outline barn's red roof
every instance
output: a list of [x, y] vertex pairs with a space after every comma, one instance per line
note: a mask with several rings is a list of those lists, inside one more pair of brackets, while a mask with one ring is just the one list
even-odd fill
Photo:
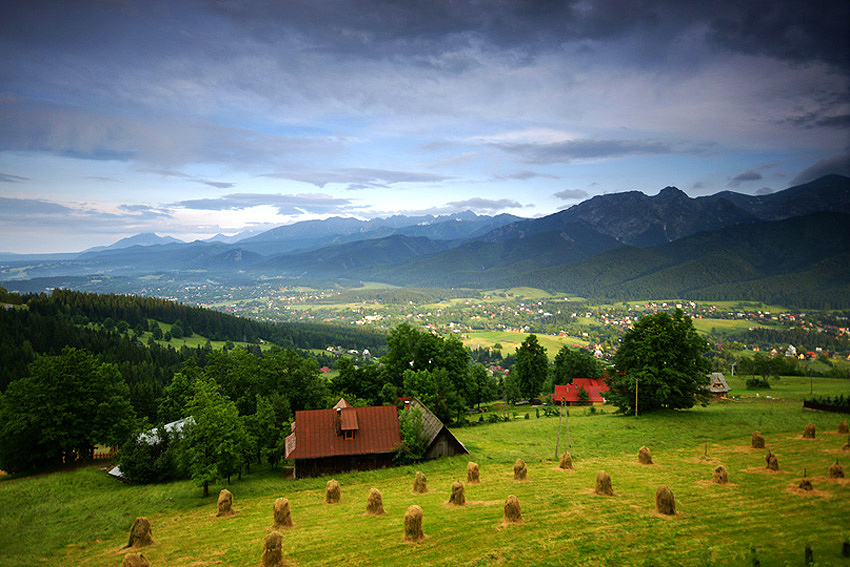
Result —
[[589, 393], [589, 403], [601, 403], [604, 401], [602, 394], [610, 389], [603, 379], [575, 378], [571, 384], [563, 385], [556, 385], [552, 397], [554, 401], [559, 402], [563, 400], [567, 402], [574, 402], [578, 401], [578, 397], [581, 386]]
[[[396, 406], [374, 406], [374, 407], [341, 408], [339, 428], [337, 421], [337, 413], [336, 409], [297, 411], [295, 415], [295, 430], [286, 440], [286, 459], [307, 459], [345, 455], [359, 455], [395, 452], [401, 442], [399, 423]], [[353, 438], [346, 439], [343, 433], [347, 429], [356, 429]]]

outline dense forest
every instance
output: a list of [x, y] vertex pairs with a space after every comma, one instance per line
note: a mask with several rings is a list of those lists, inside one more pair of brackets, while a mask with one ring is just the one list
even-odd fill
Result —
[[[102, 295], [65, 290], [29, 295], [8, 294], [0, 288], [5, 303], [19, 306], [0, 310], [0, 392], [4, 391], [11, 382], [24, 377], [38, 355], [57, 355], [66, 347], [81, 349], [98, 357], [99, 361], [116, 364], [130, 392], [130, 400], [138, 415], [155, 420], [157, 402], [175, 374], [189, 358], [203, 368], [212, 349], [208, 344], [194, 348], [165, 346], [151, 339], [144, 343], [138, 338], [150, 330], [161, 333], [159, 322], [176, 326], [187, 336], [197, 334], [212, 340], [254, 343], [247, 349], [259, 352], [259, 340], [297, 351], [309, 349], [324, 349], [330, 345], [340, 345], [348, 349], [368, 349], [378, 355], [386, 349], [385, 335], [370, 330], [317, 324], [263, 323], [214, 311], [153, 298], [110, 294]], [[320, 357], [321, 363], [332, 362], [326, 357]]]

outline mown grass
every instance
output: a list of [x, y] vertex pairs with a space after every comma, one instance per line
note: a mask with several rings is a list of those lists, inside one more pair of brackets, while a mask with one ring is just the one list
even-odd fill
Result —
[[[335, 476], [342, 486], [343, 502], [334, 506], [322, 504], [326, 479], [284, 480], [278, 472], [258, 471], [231, 485], [238, 514], [228, 520], [214, 517], [216, 498], [200, 499], [200, 490], [187, 481], [161, 486], [131, 486], [117, 483], [96, 468], [0, 482], [0, 564], [11, 566], [50, 564], [90, 566], [118, 566], [133, 518], [144, 515], [151, 519], [155, 545], [143, 551], [154, 566], [226, 565], [246, 566], [259, 564], [263, 538], [272, 522], [272, 503], [280, 495], [289, 498], [295, 527], [284, 534], [284, 557], [298, 565], [483, 565], [747, 565], [750, 546], [756, 546], [762, 566], [803, 565], [804, 545], [811, 543], [818, 565], [848, 565], [839, 552], [849, 526], [850, 484], [825, 480], [827, 467], [837, 458], [850, 465], [850, 453], [839, 452], [847, 437], [833, 434], [843, 416], [803, 411], [798, 401], [745, 400], [635, 417], [589, 413], [589, 408], [571, 409], [569, 422], [576, 472], [557, 471], [555, 458], [556, 417], [523, 419], [454, 430], [472, 454], [403, 467]], [[403, 512], [413, 502], [423, 507], [426, 540], [417, 546], [402, 543]], [[480, 464], [482, 484], [466, 486], [467, 507], [446, 506], [452, 481], [464, 478], [468, 459]], [[676, 496], [678, 515], [670, 520], [654, 516], [654, 492], [659, 483], [668, 485]], [[762, 472], [765, 451], [749, 449], [749, 435], [755, 429], [762, 430], [783, 471], [774, 475]], [[502, 505], [508, 494], [516, 494], [522, 506], [525, 524], [501, 527]], [[386, 515], [374, 519], [363, 514], [370, 487], [381, 489]], [[608, 498], [592, 494], [597, 469], [610, 472], [617, 496]], [[801, 496], [788, 491], [806, 468], [818, 495]], [[726, 465], [733, 485], [723, 487], [706, 483], [718, 463]], [[430, 492], [422, 496], [410, 494], [416, 469], [427, 474]], [[515, 482], [511, 467], [518, 457], [529, 463], [529, 481]], [[652, 448], [655, 465], [638, 465], [636, 455], [641, 444]], [[819, 426], [816, 440], [801, 440], [802, 427], [810, 420]], [[566, 420], [562, 425], [561, 448], [566, 444]]]
[[[530, 333], [525, 333], [506, 331], [472, 331], [465, 334], [467, 338], [463, 339], [464, 345], [470, 348], [483, 348], [492, 347], [497, 343], [502, 346], [501, 351], [503, 355], [512, 354], [518, 349]], [[589, 345], [588, 341], [579, 339], [575, 337], [564, 337], [540, 334], [536, 334], [539, 344], [545, 348], [549, 359], [553, 360], [562, 346], [577, 344], [584, 346]]]

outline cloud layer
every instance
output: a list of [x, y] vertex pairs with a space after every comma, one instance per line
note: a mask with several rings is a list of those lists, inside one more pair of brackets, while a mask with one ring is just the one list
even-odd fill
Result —
[[[304, 0], [63, 2], [49, 1], [5, 5], [0, 28], [0, 189], [12, 207], [46, 219], [28, 218], [47, 235], [54, 215], [87, 220], [87, 230], [124, 236], [130, 230], [193, 234], [252, 223], [272, 224], [332, 214], [370, 214], [469, 208], [483, 213], [519, 209], [538, 216], [599, 192], [639, 189], [650, 193], [670, 184], [709, 192], [731, 187], [744, 191], [777, 190], [817, 174], [846, 171], [850, 127], [850, 2], [826, 0], [815, 7], [795, 0], [720, 0], [713, 2], [594, 0], [525, 1]], [[12, 227], [0, 230], [0, 251], [10, 245]]]

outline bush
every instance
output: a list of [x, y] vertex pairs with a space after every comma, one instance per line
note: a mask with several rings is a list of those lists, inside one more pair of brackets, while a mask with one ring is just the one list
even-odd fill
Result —
[[123, 477], [132, 482], [143, 484], [165, 482], [189, 478], [185, 449], [185, 443], [183, 439], [175, 438], [162, 428], [158, 428], [155, 435], [158, 441], [151, 444], [149, 435], [134, 435], [121, 447], [119, 466]]
[[746, 379], [746, 387], [748, 390], [765, 389], [769, 389], [771, 388], [769, 383], [766, 379], [762, 379], [758, 377], [754, 376], [753, 377]]

